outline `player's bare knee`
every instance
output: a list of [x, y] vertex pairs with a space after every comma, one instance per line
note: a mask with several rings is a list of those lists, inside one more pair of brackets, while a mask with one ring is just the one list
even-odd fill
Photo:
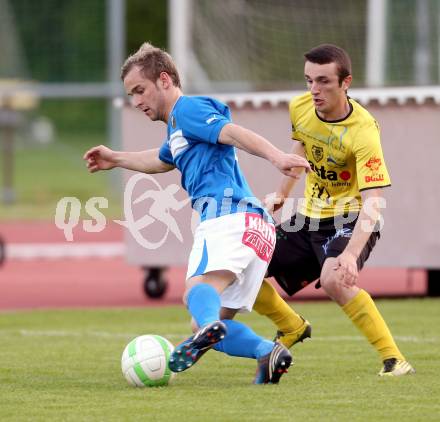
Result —
[[337, 265], [337, 260], [334, 258], [328, 258], [325, 262], [322, 269], [320, 278], [320, 282], [322, 287], [327, 294], [333, 298], [338, 296], [340, 292], [343, 288], [343, 273], [340, 268], [336, 269], [335, 268]]
[[237, 309], [234, 309], [222, 307], [220, 313], [220, 318], [221, 320], [226, 319], [233, 319], [238, 311]]
[[210, 285], [220, 294], [236, 279], [236, 275], [230, 271], [226, 270], [220, 270], [216, 271], [212, 271], [198, 276], [192, 277], [186, 280], [186, 285], [185, 298], [192, 287], [196, 285], [201, 283]]
[[196, 333], [199, 329], [200, 328], [194, 318], [192, 318], [191, 321], [191, 328], [193, 333]]

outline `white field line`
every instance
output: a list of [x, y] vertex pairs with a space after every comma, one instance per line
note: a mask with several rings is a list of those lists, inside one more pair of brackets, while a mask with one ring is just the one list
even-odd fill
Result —
[[[0, 337], [5, 336], [17, 334], [26, 337], [90, 337], [113, 338], [125, 338], [129, 339], [145, 334], [158, 334], [156, 333], [116, 333], [100, 331], [74, 331], [52, 330], [0, 330]], [[182, 334], [173, 334], [170, 333], [166, 334], [160, 334], [167, 338], [182, 338]]]
[[[131, 338], [147, 333], [116, 333], [101, 331], [82, 331], [44, 330], [0, 330], [0, 336], [14, 334], [18, 334], [22, 336], [53, 337], [94, 337], [117, 338]], [[366, 341], [363, 336], [316, 336], [311, 339], [306, 341], [342, 342], [361, 341]], [[439, 337], [425, 337], [427, 338], [412, 336], [394, 336], [395, 340], [402, 342], [415, 343], [436, 343], [440, 341]], [[183, 334], [170, 333], [166, 333], [161, 335], [167, 338], [181, 338]]]
[[[312, 340], [336, 342], [355, 341], [366, 341], [365, 337], [361, 336], [323, 336], [319, 337], [313, 337]], [[427, 337], [425, 338], [413, 336], [393, 336], [394, 339], [400, 342], [417, 343], [437, 343], [440, 339], [436, 337]]]
[[40, 258], [54, 259], [67, 258], [77, 258], [100, 257], [104, 258], [117, 257], [121, 257], [125, 255], [125, 244], [122, 242], [86, 242], [66, 243], [27, 243], [21, 244], [17, 243], [5, 244], [5, 254], [7, 259], [30, 260]]

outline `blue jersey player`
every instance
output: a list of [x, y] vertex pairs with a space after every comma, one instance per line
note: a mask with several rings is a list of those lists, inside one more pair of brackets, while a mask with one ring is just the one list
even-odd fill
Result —
[[212, 98], [204, 97], [187, 97], [182, 94], [179, 75], [171, 57], [160, 49], [145, 42], [136, 53], [128, 58], [122, 68], [121, 76], [127, 93], [136, 107], [152, 120], [161, 120], [167, 124], [167, 138], [162, 147], [139, 152], [114, 151], [102, 145], [91, 149], [83, 156], [91, 173], [118, 167], [151, 174], [170, 171], [176, 168], [181, 172], [182, 185], [191, 198], [193, 208], [200, 213], [201, 221], [194, 235], [194, 242], [189, 261], [184, 300], [192, 317], [194, 334], [177, 346], [170, 358], [169, 366], [172, 371], [179, 372], [191, 367], [205, 352], [212, 348], [232, 356], [253, 358], [258, 361], [257, 374], [254, 382], [258, 384], [277, 383], [292, 361], [291, 353], [281, 344], [263, 339], [242, 323], [232, 320], [236, 312], [251, 311], [275, 246], [275, 228], [262, 207], [254, 197], [239, 167], [235, 153], [235, 147], [268, 160], [284, 174], [294, 176], [296, 167], [310, 168], [308, 162], [300, 156], [283, 153], [264, 138], [251, 131], [232, 123], [228, 107]]

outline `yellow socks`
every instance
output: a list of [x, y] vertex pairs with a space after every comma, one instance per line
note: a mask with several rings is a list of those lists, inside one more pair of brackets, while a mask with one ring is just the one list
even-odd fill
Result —
[[[381, 357], [382, 361], [391, 358], [396, 358], [400, 360], [405, 360], [398, 348], [387, 325], [369, 294], [364, 290], [360, 290], [358, 294], [341, 308], [364, 335], [373, 347], [377, 350]], [[258, 313], [267, 317], [277, 326], [278, 330], [284, 333], [294, 334], [304, 329], [304, 321], [281, 297], [272, 285], [268, 281], [264, 280], [261, 287], [253, 308]]]
[[280, 332], [287, 333], [293, 333], [302, 329], [304, 325], [304, 321], [281, 297], [269, 281], [265, 280], [264, 279], [254, 305], [253, 309], [261, 315], [267, 316], [277, 327]]
[[364, 290], [360, 290], [358, 294], [346, 304], [342, 308], [342, 309], [378, 352], [380, 354], [382, 361], [389, 358], [396, 358], [404, 361], [404, 359], [397, 346], [386, 323], [380, 313], [369, 294]]

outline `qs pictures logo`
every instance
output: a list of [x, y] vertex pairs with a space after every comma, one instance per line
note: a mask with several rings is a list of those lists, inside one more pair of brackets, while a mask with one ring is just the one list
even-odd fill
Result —
[[[114, 222], [123, 226], [127, 229], [140, 246], [152, 250], [156, 249], [164, 244], [169, 234], [171, 233], [182, 243], [183, 237], [173, 213], [179, 211], [190, 202], [190, 197], [179, 201], [175, 196], [181, 187], [175, 184], [171, 184], [164, 188], [151, 176], [146, 174], [136, 174], [129, 179], [124, 190], [124, 212], [125, 220], [113, 220]], [[73, 229], [79, 225], [82, 205], [79, 199], [75, 197], [63, 197], [57, 204], [55, 215], [55, 225], [64, 232], [65, 239], [71, 243], [74, 239]], [[86, 203], [84, 209], [91, 219], [82, 220], [82, 229], [87, 232], [102, 232], [105, 228], [107, 223], [106, 216], [98, 209], [108, 208], [108, 199], [103, 197], [92, 197]], [[158, 226], [154, 231], [154, 237], [151, 228], [153, 224]], [[142, 191], [136, 186], [142, 182]], [[139, 196], [134, 193], [140, 191]], [[146, 185], [150, 188], [145, 189]]]

